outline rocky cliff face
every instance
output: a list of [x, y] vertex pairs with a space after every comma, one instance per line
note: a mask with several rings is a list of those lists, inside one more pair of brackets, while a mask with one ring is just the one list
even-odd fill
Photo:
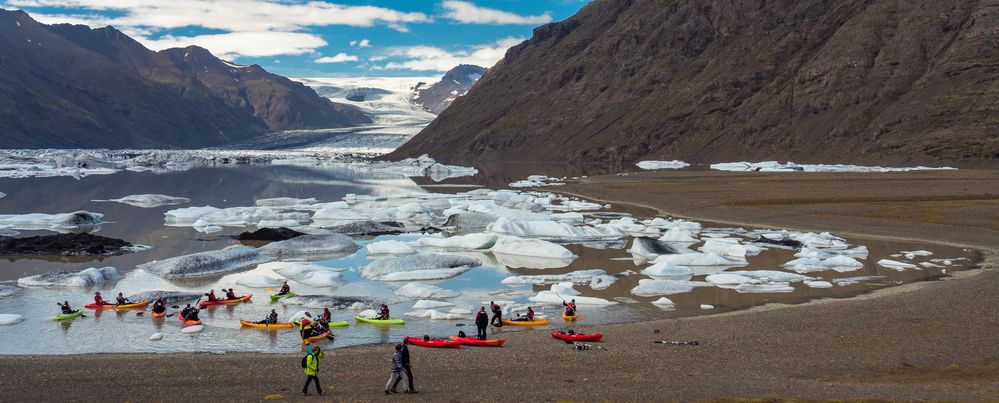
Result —
[[696, 163], [735, 160], [790, 159], [801, 162], [999, 164], [999, 3], [994, 0], [957, 0], [941, 2], [878, 0], [814, 0], [792, 1], [748, 0], [596, 0], [568, 20], [535, 28], [533, 38], [509, 50], [504, 59], [488, 71], [469, 94], [458, 99], [428, 127], [388, 159], [428, 153], [441, 160], [466, 163], [478, 160], [552, 160], [633, 162], [642, 159], [681, 159]]
[[420, 106], [425, 110], [438, 115], [449, 106], [455, 100], [459, 97], [465, 95], [478, 79], [482, 77], [487, 69], [473, 65], [460, 65], [447, 72], [439, 82], [428, 86], [424, 83], [418, 84], [414, 90], [413, 103]]
[[258, 66], [237, 66], [220, 60], [199, 47], [153, 52], [114, 28], [91, 29], [84, 26], [39, 24], [23, 12], [0, 10], [0, 137], [5, 148], [68, 147], [140, 147], [195, 148], [234, 142], [272, 131], [349, 126], [371, 122], [365, 115], [353, 108], [333, 103], [301, 84], [267, 72]]

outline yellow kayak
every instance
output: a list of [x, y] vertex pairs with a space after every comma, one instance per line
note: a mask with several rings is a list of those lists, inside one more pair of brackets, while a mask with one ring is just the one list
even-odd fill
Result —
[[263, 324], [241, 320], [239, 321], [242, 326], [264, 329], [289, 329], [293, 327], [292, 323], [283, 323]]
[[529, 321], [525, 320], [513, 320], [505, 319], [501, 321], [504, 325], [519, 326], [539, 326], [548, 324], [551, 322], [547, 319], [537, 319]]
[[576, 315], [573, 315], [571, 316], [564, 313], [563, 312], [562, 316], [564, 320], [569, 321], [575, 321], [576, 319]]

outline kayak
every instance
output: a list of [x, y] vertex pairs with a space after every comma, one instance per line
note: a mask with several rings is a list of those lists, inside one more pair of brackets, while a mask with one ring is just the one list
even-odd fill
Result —
[[436, 339], [424, 340], [423, 338], [411, 337], [405, 337], [405, 340], [410, 344], [424, 347], [433, 348], [460, 348], [462, 343], [457, 341], [448, 340], [442, 339]]
[[158, 313], [156, 312], [152, 312], [151, 314], [152, 318], [164, 318], [166, 315], [166, 311]]
[[203, 324], [201, 320], [186, 320], [185, 318], [178, 315], [179, 320], [182, 321], [184, 326], [190, 326], [199, 325]]
[[521, 320], [513, 320], [505, 319], [501, 321], [504, 325], [521, 326], [537, 326], [549, 324], [551, 322], [547, 319], [535, 319], [531, 321]]
[[236, 299], [221, 299], [214, 301], [202, 301], [198, 306], [202, 308], [209, 306], [223, 305], [239, 303], [248, 301], [252, 298], [252, 294], [247, 294]]
[[370, 318], [364, 318], [357, 316], [353, 316], [357, 321], [374, 324], [397, 325], [401, 325], [405, 323], [405, 321], [401, 319], [386, 319], [386, 320]]
[[449, 339], [453, 341], [456, 341], [464, 345], [476, 346], [480, 346], [499, 347], [503, 345], [506, 339], [492, 339], [482, 340], [475, 338], [470, 337], [466, 337], [450, 336]]
[[[345, 327], [350, 325], [347, 321], [331, 321], [327, 324], [329, 328], [330, 327]], [[295, 322], [291, 322], [294, 326], [299, 327], [301, 326], [301, 323], [297, 321], [293, 321]]]
[[56, 315], [54, 318], [55, 321], [60, 321], [74, 319], [78, 317], [82, 316], [82, 310], [77, 310], [71, 313], [67, 313]]
[[330, 333], [329, 331], [328, 331], [318, 335], [303, 339], [303, 343], [308, 344], [324, 340], [327, 340]]
[[564, 320], [571, 321], [575, 321], [576, 319], [576, 315], [568, 315], [565, 313], [563, 313], [562, 316]]
[[283, 298], [292, 297], [299, 295], [293, 292], [289, 292], [291, 293], [283, 294], [271, 295], [270, 298], [271, 302], [275, 302]]
[[278, 329], [291, 328], [293, 327], [292, 323], [284, 322], [286, 323], [261, 324], [253, 322], [248, 321], [240, 320], [240, 324], [243, 326], [256, 328], [263, 329]]
[[595, 333], [597, 334], [585, 334], [579, 333], [570, 335], [570, 334], [558, 332], [559, 331], [552, 331], [551, 333], [552, 337], [557, 339], [569, 341], [581, 341], [598, 342], [602, 340], [603, 334]]
[[114, 304], [88, 304], [83, 307], [90, 309], [117, 309], [115, 310], [130, 309], [143, 308], [148, 305], [149, 301], [142, 301], [138, 302], [120, 305]]

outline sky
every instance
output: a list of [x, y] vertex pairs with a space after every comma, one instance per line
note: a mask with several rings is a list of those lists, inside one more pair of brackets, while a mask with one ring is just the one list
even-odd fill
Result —
[[275, 73], [296, 77], [373, 76], [424, 76], [438, 74], [462, 63], [490, 67], [501, 58], [508, 48], [530, 37], [533, 27], [567, 18], [584, 6], [589, 0], [393, 0], [371, 1], [343, 0], [330, 1], [314, 0], [0, 0], [0, 8], [24, 10], [41, 23], [74, 23], [94, 27], [113, 26], [154, 50], [195, 45], [206, 48], [217, 56], [238, 64], [258, 64]]

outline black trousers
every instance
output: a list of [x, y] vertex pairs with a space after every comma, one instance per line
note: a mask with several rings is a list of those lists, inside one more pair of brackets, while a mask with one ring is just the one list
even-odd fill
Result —
[[494, 316], [492, 318], [491, 324], [498, 327], [502, 327], [502, 316], [501, 312], [494, 312]]
[[315, 383], [316, 392], [322, 394], [322, 390], [319, 379], [316, 375], [307, 375], [307, 379], [305, 384], [302, 390], [303, 393], [307, 393], [310, 383], [314, 381]]
[[[413, 383], [413, 377], [411, 368], [408, 364], [403, 366], [404, 372], [407, 378], [410, 390], [415, 390], [415, 387]], [[391, 386], [394, 391], [402, 379], [400, 378], [395, 381], [395, 383]]]
[[487, 338], [487, 332], [486, 330], [488, 325], [484, 323], [482, 324], [477, 324], [477, 337], [478, 339], [483, 340]]

